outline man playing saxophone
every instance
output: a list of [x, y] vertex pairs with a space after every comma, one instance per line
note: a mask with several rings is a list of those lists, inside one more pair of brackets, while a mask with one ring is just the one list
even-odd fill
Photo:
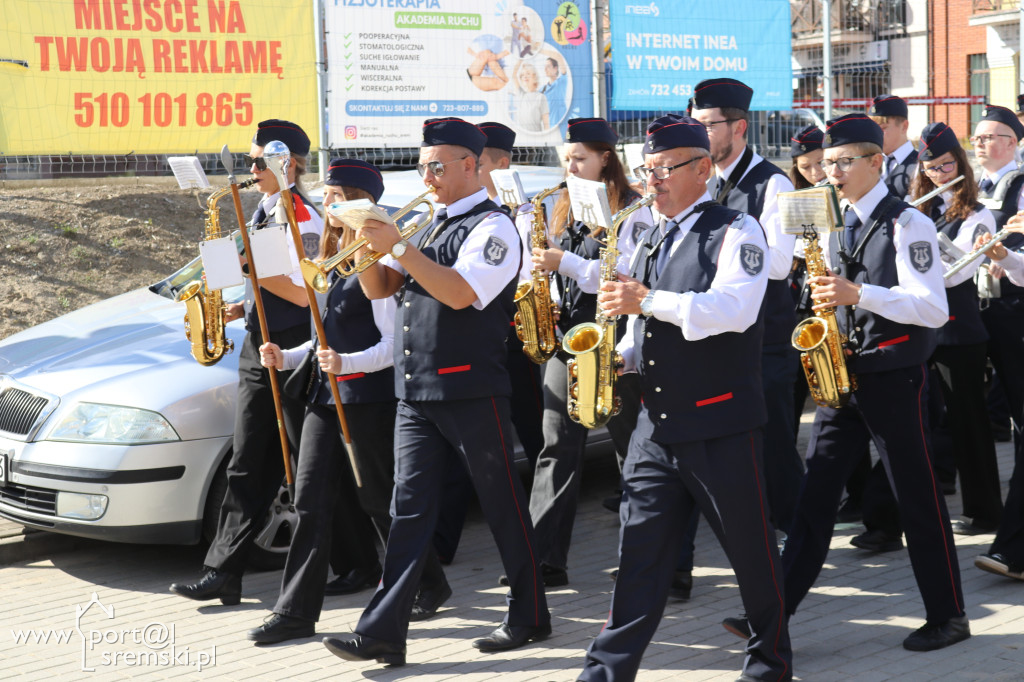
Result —
[[696, 505], [706, 517], [731, 560], [755, 634], [747, 644], [743, 679], [788, 680], [792, 677], [791, 652], [782, 596], [781, 571], [774, 529], [769, 519], [762, 470], [762, 427], [766, 417], [759, 363], [763, 325], [758, 316], [768, 279], [766, 236], [753, 217], [713, 202], [705, 184], [712, 169], [707, 131], [700, 121], [669, 114], [650, 123], [644, 148], [645, 165], [636, 170], [656, 196], [654, 207], [662, 217], [637, 250], [632, 269], [635, 277], [603, 284], [597, 300], [606, 314], [629, 315], [627, 332], [619, 347], [627, 372], [639, 372], [644, 401], [624, 466], [618, 575], [609, 620], [588, 651], [581, 681], [634, 680], [644, 651], [656, 631], [669, 594], [683, 537], [680, 528]]

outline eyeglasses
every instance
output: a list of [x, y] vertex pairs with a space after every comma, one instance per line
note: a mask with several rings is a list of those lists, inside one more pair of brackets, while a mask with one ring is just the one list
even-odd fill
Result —
[[839, 170], [843, 172], [849, 171], [854, 161], [859, 159], [872, 157], [873, 155], [871, 154], [852, 157], [842, 157], [834, 161], [830, 160], [822, 160], [818, 165], [827, 173], [831, 171], [834, 166], [838, 166]]
[[716, 121], [709, 121], [702, 124], [705, 128], [708, 133], [711, 133], [713, 130], [713, 126], [723, 123], [729, 123], [737, 121], [742, 119], [736, 118], [729, 118]]
[[255, 164], [256, 168], [260, 171], [264, 171], [268, 168], [266, 160], [262, 157], [253, 157], [249, 155], [243, 155], [243, 161], [247, 167], [251, 167]]
[[418, 163], [416, 167], [421, 178], [425, 176], [425, 173], [428, 169], [434, 177], [439, 178], [443, 177], [445, 170], [445, 166], [454, 162], [464, 160], [469, 157], [468, 156], [446, 162], [432, 161], [425, 164]]
[[705, 157], [701, 156], [695, 156], [695, 157], [670, 167], [665, 166], [650, 168], [643, 166], [639, 166], [633, 169], [633, 174], [646, 183], [652, 177], [657, 180], [667, 180], [672, 171]]
[[937, 166], [926, 167], [923, 169], [926, 174], [931, 175], [937, 175], [951, 172], [956, 167], [957, 161], [952, 160]]
[[977, 146], [990, 144], [995, 141], [995, 138], [1002, 137], [1013, 139], [1013, 136], [1004, 134], [987, 134], [985, 135], [978, 135], [970, 137], [969, 139], [973, 146]]

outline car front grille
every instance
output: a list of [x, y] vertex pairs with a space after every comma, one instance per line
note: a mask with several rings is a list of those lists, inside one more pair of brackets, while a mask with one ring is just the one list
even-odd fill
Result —
[[11, 484], [0, 488], [0, 503], [17, 510], [51, 516], [56, 516], [56, 503], [57, 491]]
[[39, 416], [48, 403], [48, 399], [13, 387], [7, 387], [0, 395], [0, 431], [22, 436], [28, 435]]

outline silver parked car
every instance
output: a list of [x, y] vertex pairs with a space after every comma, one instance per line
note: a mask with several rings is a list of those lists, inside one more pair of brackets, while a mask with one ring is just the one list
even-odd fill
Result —
[[[108, 299], [0, 340], [0, 515], [29, 527], [92, 538], [135, 543], [191, 544], [212, 536], [226, 485], [225, 469], [232, 446], [237, 376], [237, 354], [228, 354], [214, 366], [202, 367], [191, 357], [183, 329], [184, 304], [175, 302], [175, 294], [203, 273], [198, 258], [159, 283]], [[292, 513], [284, 489], [268, 513], [251, 559], [254, 566], [270, 567], [281, 561], [289, 543]], [[393, 212], [423, 191], [422, 182], [413, 170], [385, 174], [387, 190], [380, 203]], [[561, 168], [519, 168], [524, 187], [531, 194], [561, 182]], [[227, 334], [240, 348], [245, 332], [241, 320], [227, 324]], [[242, 299], [242, 287], [223, 291], [226, 303]]]

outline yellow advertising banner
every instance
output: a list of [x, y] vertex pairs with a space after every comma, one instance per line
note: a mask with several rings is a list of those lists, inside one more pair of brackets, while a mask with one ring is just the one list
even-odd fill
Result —
[[72, 153], [100, 154], [214, 152], [226, 143], [235, 151], [246, 151], [258, 121], [273, 118], [292, 120], [304, 128], [318, 148], [315, 36], [312, 0], [1, 0], [0, 15], [0, 155]]

